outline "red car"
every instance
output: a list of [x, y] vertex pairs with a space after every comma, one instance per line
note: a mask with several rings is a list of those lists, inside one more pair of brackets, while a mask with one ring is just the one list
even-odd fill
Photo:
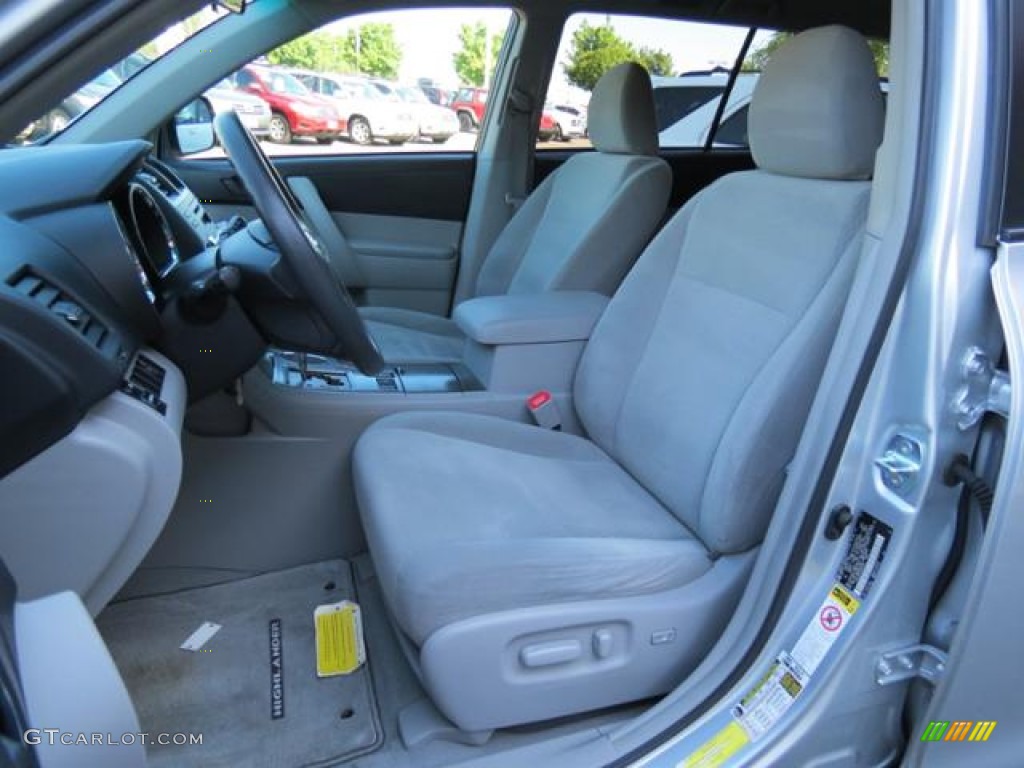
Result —
[[[458, 115], [460, 131], [465, 132], [477, 131], [482, 123], [487, 104], [488, 90], [480, 88], [467, 87], [459, 89], [450, 106]], [[538, 129], [538, 141], [550, 141], [556, 134], [558, 126], [556, 119], [546, 110], [542, 112]]]
[[554, 138], [558, 131], [558, 123], [555, 117], [546, 109], [541, 114], [537, 137], [539, 141], [549, 141]]
[[461, 132], [471, 132], [477, 130], [482, 123], [487, 102], [488, 90], [479, 88], [467, 87], [458, 90], [450, 106], [457, 114]]
[[242, 68], [235, 76], [236, 87], [263, 98], [270, 104], [272, 111], [268, 134], [271, 141], [288, 144], [297, 136], [307, 136], [315, 138], [318, 143], [329, 144], [338, 139], [346, 130], [346, 123], [328, 100], [314, 94], [296, 78], [290, 74], [267, 67], [251, 64]]

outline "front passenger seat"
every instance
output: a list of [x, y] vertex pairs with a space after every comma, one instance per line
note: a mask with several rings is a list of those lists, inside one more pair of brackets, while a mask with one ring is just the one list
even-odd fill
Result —
[[756, 170], [724, 176], [690, 201], [652, 242], [607, 307], [583, 355], [575, 380], [574, 403], [587, 438], [471, 413], [408, 412], [382, 419], [363, 433], [353, 453], [356, 490], [371, 553], [386, 601], [434, 702], [459, 728], [484, 730], [562, 716], [661, 694], [679, 683], [702, 660], [734, 610], [775, 506], [835, 335], [862, 245], [874, 159], [882, 135], [883, 104], [871, 51], [859, 33], [834, 26], [804, 32], [780, 47], [760, 78], [749, 110], [749, 134]]
[[[483, 262], [475, 284], [474, 296], [533, 293], [560, 290], [596, 291], [611, 296], [663, 218], [671, 186], [671, 170], [657, 155], [658, 142], [651, 82], [646, 70], [634, 63], [624, 63], [608, 71], [595, 86], [589, 109], [589, 135], [596, 151], [576, 154], [535, 189], [502, 231]], [[460, 360], [463, 352], [464, 336], [452, 319], [406, 309], [367, 307], [359, 310], [385, 361], [395, 363]]]

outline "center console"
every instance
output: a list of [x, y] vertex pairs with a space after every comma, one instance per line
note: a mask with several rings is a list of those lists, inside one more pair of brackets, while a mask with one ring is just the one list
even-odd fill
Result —
[[262, 360], [259, 366], [275, 385], [307, 390], [391, 394], [455, 393], [479, 391], [484, 388], [467, 367], [461, 364], [436, 363], [406, 364], [391, 367], [374, 376], [364, 374], [349, 362], [308, 353], [277, 350], [270, 350]]

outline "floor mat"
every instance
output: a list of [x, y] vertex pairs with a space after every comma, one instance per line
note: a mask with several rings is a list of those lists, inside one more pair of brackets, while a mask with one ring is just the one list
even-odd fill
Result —
[[[144, 732], [152, 734], [202, 733], [202, 745], [148, 745], [149, 761], [156, 766], [272, 766], [284, 768], [331, 765], [375, 749], [383, 739], [369, 672], [365, 665], [349, 676], [318, 678], [315, 671], [313, 612], [317, 605], [355, 598], [350, 566], [344, 561], [332, 561], [249, 578], [225, 584], [113, 604], [102, 612], [97, 624], [130, 690]], [[272, 634], [278, 621], [283, 679], [283, 709], [273, 703]], [[223, 626], [197, 653], [178, 647], [207, 620]]]

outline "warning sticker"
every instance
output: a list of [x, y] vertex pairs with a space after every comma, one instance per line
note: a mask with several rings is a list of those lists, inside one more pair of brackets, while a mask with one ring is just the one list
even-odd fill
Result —
[[741, 726], [751, 741], [755, 741], [767, 732], [792, 704], [803, 688], [804, 684], [798, 677], [799, 673], [792, 668], [787, 658], [783, 654], [770, 668], [766, 674], [743, 698], [732, 710], [733, 717]]
[[700, 748], [688, 756], [685, 760], [678, 764], [678, 768], [717, 768], [748, 743], [749, 739], [745, 731], [735, 722], [730, 722]]
[[840, 565], [836, 577], [839, 583], [859, 598], [863, 599], [871, 589], [892, 535], [892, 528], [866, 512], [860, 512], [855, 523], [847, 554]]
[[359, 668], [365, 661], [365, 649], [360, 609], [358, 605], [350, 601], [342, 601], [337, 603], [318, 606], [314, 613], [316, 648], [317, 676], [322, 677], [349, 674]]
[[860, 605], [859, 601], [851, 595], [840, 585], [836, 583], [816, 613], [816, 618], [807, 625], [791, 652], [790, 656], [804, 676], [810, 678]]

